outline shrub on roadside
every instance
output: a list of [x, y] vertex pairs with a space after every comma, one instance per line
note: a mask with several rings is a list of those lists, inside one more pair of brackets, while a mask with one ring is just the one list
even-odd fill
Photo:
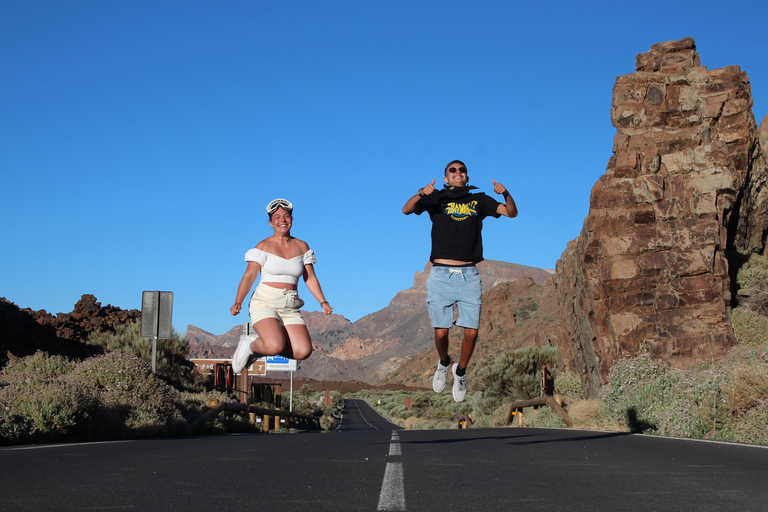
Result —
[[[157, 340], [156, 363], [156, 371], [157, 375], [180, 390], [204, 391], [206, 376], [194, 371], [190, 363], [186, 359], [188, 352], [188, 341], [173, 329], [170, 338]], [[141, 321], [130, 324], [117, 325], [115, 332], [93, 332], [87, 340], [88, 344], [101, 346], [106, 353], [116, 351], [133, 355], [149, 364], [151, 369], [152, 359], [152, 348], [153, 340], [141, 337]]]
[[541, 373], [545, 365], [554, 368], [556, 364], [557, 351], [555, 347], [538, 347], [534, 348], [526, 348], [504, 353], [499, 356], [491, 356], [486, 358], [479, 363], [470, 380], [470, 389], [482, 391], [482, 400], [476, 404], [475, 410], [476, 414], [491, 414], [503, 403], [512, 400], [521, 400], [539, 397], [541, 388]]
[[187, 424], [175, 404], [178, 392], [152, 375], [147, 364], [133, 356], [116, 352], [88, 359], [81, 363], [73, 363], [61, 357], [38, 352], [34, 355], [11, 361], [0, 372], [0, 444], [85, 441], [176, 435], [182, 431]]
[[733, 309], [731, 313], [731, 322], [737, 342], [742, 345], [756, 346], [760, 346], [768, 344], [768, 318], [757, 313], [745, 307], [740, 306]]

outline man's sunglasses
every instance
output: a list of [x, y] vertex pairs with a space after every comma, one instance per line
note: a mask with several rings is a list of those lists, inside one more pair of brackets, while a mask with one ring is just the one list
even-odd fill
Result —
[[454, 167], [450, 167], [448, 170], [451, 174], [460, 173], [465, 174], [467, 173], [467, 169], [464, 167], [457, 167], [459, 168]]
[[292, 212], [293, 206], [291, 202], [287, 200], [283, 199], [276, 199], [267, 204], [266, 210], [270, 216], [278, 209], [282, 207], [285, 211]]

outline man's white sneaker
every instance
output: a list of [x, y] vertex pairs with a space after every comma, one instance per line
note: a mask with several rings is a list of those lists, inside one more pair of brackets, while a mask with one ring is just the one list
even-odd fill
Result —
[[438, 393], [442, 392], [445, 388], [447, 380], [447, 376], [450, 368], [451, 362], [449, 357], [449, 362], [447, 366], [443, 366], [439, 361], [433, 379], [433, 390]]
[[453, 365], [452, 372], [454, 379], [453, 387], [452, 392], [455, 402], [463, 402], [465, 398], [466, 394], [467, 386], [467, 381], [466, 372], [464, 376], [459, 376], [456, 374], [458, 363]]
[[254, 353], [250, 348], [250, 344], [255, 338], [251, 336], [241, 336], [238, 345], [232, 358], [232, 367], [235, 373], [240, 373], [248, 364], [251, 357]]

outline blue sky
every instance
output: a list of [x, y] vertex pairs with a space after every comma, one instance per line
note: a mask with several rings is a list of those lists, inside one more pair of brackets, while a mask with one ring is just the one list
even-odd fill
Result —
[[[183, 334], [189, 323], [218, 335], [247, 320], [247, 312], [233, 318], [228, 311], [245, 267], [244, 252], [271, 233], [263, 207], [272, 199], [285, 196], [295, 204], [293, 234], [316, 250], [316, 273], [335, 312], [353, 321], [382, 308], [424, 268], [429, 256], [429, 217], [403, 216], [400, 208], [417, 189], [434, 179], [440, 182], [445, 164], [456, 157], [467, 162], [471, 183], [491, 193], [491, 178], [506, 185], [519, 205], [520, 217], [487, 220], [484, 232], [486, 258], [552, 269], [569, 241], [578, 236], [588, 208], [591, 187], [606, 168], [615, 131], [610, 122], [611, 92], [617, 76], [634, 72], [635, 56], [658, 42], [693, 36], [703, 65], [712, 69], [738, 64], [750, 76], [757, 123], [768, 113], [768, 2], [725, 3], [712, 1], [586, 2], [441, 1], [325, 2], [77, 0], [71, 1], [3, 0], [0, 4], [0, 211], [3, 219], [0, 249], [0, 295], [22, 307], [68, 313], [83, 293], [93, 293], [103, 305], [140, 309], [142, 290], [174, 291], [174, 326]], [[320, 308], [303, 285], [299, 289], [310, 311]]]

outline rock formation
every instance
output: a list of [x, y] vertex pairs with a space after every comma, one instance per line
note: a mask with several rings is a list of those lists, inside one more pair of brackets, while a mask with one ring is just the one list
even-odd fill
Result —
[[124, 310], [110, 305], [102, 306], [93, 295], [86, 294], [76, 303], [72, 313], [60, 313], [54, 316], [44, 310], [36, 311], [26, 308], [22, 309], [4, 298], [0, 298], [0, 368], [9, 358], [27, 356], [41, 350], [53, 355], [64, 355], [71, 358], [80, 359], [93, 355], [101, 349], [84, 344], [91, 332], [114, 332], [118, 325], [140, 321], [141, 313], [137, 310]]
[[748, 76], [736, 66], [709, 71], [701, 63], [692, 38], [657, 44], [636, 58], [636, 73], [618, 77], [613, 90], [611, 117], [617, 132], [606, 172], [591, 189], [590, 208], [579, 237], [570, 243], [557, 265], [555, 280], [564, 334], [560, 346], [571, 346], [574, 360], [583, 374], [585, 391], [595, 397], [615, 360], [644, 353], [680, 365], [719, 356], [735, 342], [729, 317], [732, 300], [732, 278], [739, 252], [764, 252], [768, 203], [766, 181], [766, 157], [751, 109], [752, 99]]

